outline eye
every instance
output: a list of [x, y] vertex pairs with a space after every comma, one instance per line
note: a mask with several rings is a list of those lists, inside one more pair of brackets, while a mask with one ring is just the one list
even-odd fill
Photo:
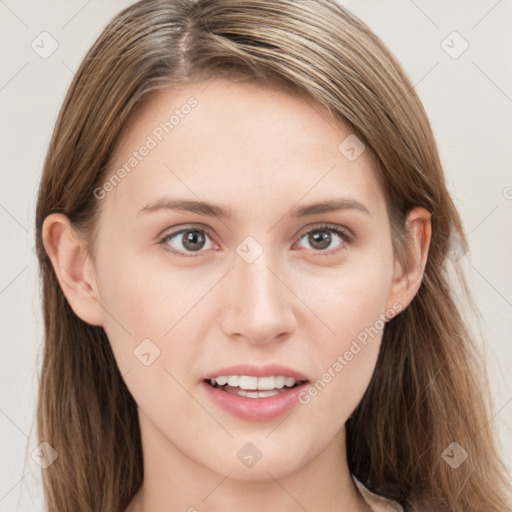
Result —
[[[320, 252], [320, 254], [331, 254], [336, 253], [344, 248], [346, 244], [350, 244], [353, 240], [352, 235], [337, 226], [324, 225], [308, 231], [300, 237], [300, 241], [305, 240], [308, 245], [309, 243], [309, 248]], [[332, 246], [333, 241], [337, 239], [340, 240], [336, 245]], [[333, 248], [336, 250], [329, 250], [329, 247]]]
[[[185, 256], [184, 253], [189, 253], [193, 252], [200, 253], [203, 248], [211, 248], [212, 244], [211, 239], [208, 246], [207, 242], [210, 238], [210, 236], [206, 230], [197, 228], [190, 227], [165, 235], [159, 242], [167, 250], [178, 255]], [[186, 254], [188, 256], [196, 256], [192, 254]]]
[[[208, 230], [196, 227], [187, 227], [171, 233], [167, 234], [161, 238], [159, 242], [167, 251], [180, 256], [194, 257], [199, 255], [205, 249], [212, 248], [213, 244]], [[353, 241], [353, 235], [337, 226], [326, 225], [322, 225], [308, 231], [301, 236], [299, 241], [306, 240], [312, 250], [316, 251], [321, 255], [325, 254], [330, 255], [338, 252]], [[335, 239], [339, 240], [337, 244], [333, 246], [335, 250], [329, 249]]]

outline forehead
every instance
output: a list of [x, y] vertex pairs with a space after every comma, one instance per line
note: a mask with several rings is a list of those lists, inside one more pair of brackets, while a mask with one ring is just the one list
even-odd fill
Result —
[[305, 194], [312, 200], [337, 192], [355, 193], [373, 202], [383, 199], [368, 155], [364, 152], [356, 159], [347, 158], [345, 146], [352, 144], [354, 135], [345, 127], [339, 125], [320, 104], [283, 91], [246, 83], [237, 83], [219, 79], [214, 81], [172, 87], [161, 91], [143, 104], [129, 121], [115, 151], [111, 166], [112, 173], [124, 168], [123, 177], [107, 200], [113, 202], [122, 201], [141, 208], [145, 200], [168, 193], [197, 199], [214, 197], [220, 202], [231, 203], [238, 198], [242, 206], [264, 206], [264, 202], [279, 201], [299, 202]]

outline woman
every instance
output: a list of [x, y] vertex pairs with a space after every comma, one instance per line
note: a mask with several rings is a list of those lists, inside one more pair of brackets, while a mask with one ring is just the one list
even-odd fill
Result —
[[104, 30], [83, 61], [68, 92], [51, 141], [40, 186], [36, 215], [37, 247], [41, 268], [46, 336], [38, 410], [39, 437], [59, 454], [43, 473], [48, 510], [306, 510], [509, 511], [506, 476], [489, 423], [489, 402], [471, 337], [454, 302], [447, 276], [451, 262], [447, 257], [454, 239], [467, 244], [460, 219], [447, 190], [433, 135], [424, 110], [403, 70], [381, 41], [361, 21], [334, 2], [144, 0], [124, 10]]

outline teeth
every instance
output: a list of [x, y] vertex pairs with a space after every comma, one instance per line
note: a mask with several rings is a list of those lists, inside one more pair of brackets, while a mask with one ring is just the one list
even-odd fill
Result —
[[240, 389], [232, 388], [228, 388], [226, 391], [233, 394], [250, 398], [262, 398], [274, 396], [279, 394], [283, 392], [282, 390], [274, 390], [276, 389], [265, 391], [245, 391]]
[[262, 390], [272, 390], [276, 388], [275, 382], [276, 378], [271, 376], [269, 377], [259, 377], [258, 380], [257, 385], [257, 389]]
[[[232, 387], [238, 387], [240, 378], [237, 376], [228, 376], [227, 379], [227, 384]], [[254, 389], [255, 388], [251, 388], [249, 389]], [[250, 388], [246, 388], [248, 389]]]
[[218, 377], [210, 379], [211, 386], [222, 386], [227, 385], [231, 387], [236, 387], [247, 390], [269, 391], [285, 387], [293, 387], [297, 382], [294, 378], [282, 376], [268, 376], [264, 377], [244, 376], [218, 376]]
[[[254, 390], [258, 389], [258, 378], [251, 376], [242, 376], [238, 377], [234, 377], [233, 380], [235, 382], [234, 387], [239, 387], [242, 389], [250, 390]], [[228, 383], [229, 385], [229, 380]]]
[[290, 387], [292, 387], [295, 383], [295, 379], [289, 377], [285, 379], [285, 386]]
[[276, 376], [275, 379], [275, 387], [278, 389], [282, 389], [284, 386], [286, 381], [286, 377], [282, 376]]

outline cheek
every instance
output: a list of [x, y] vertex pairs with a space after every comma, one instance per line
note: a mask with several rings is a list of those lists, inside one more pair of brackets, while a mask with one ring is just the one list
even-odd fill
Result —
[[102, 305], [105, 311], [104, 327], [122, 376], [127, 375], [126, 382], [131, 391], [144, 403], [145, 392], [150, 403], [156, 397], [150, 393], [150, 389], [174, 388], [175, 383], [168, 374], [175, 376], [179, 382], [186, 382], [188, 372], [200, 358], [203, 347], [201, 342], [191, 343], [191, 338], [204, 339], [196, 334], [202, 327], [197, 315], [207, 326], [211, 320], [210, 311], [204, 311], [204, 307], [212, 309], [213, 305], [205, 299], [205, 294], [220, 278], [210, 270], [193, 273], [171, 265], [164, 254], [154, 253], [142, 261], [142, 257], [134, 252], [131, 256], [128, 249], [115, 251], [116, 244], [112, 243], [108, 250], [104, 251], [98, 265], [98, 280]]
[[165, 267], [153, 265], [149, 258], [143, 265], [139, 258], [112, 252], [102, 260], [99, 279], [102, 304], [106, 312], [104, 328], [120, 371], [129, 390], [141, 408], [151, 412], [151, 416], [165, 422], [173, 420], [161, 411], [173, 411], [186, 397], [179, 383], [186, 383], [186, 371], [198, 357], [197, 351], [201, 348], [190, 343], [190, 325], [187, 313], [204, 293], [204, 287], [187, 285], [186, 275], [176, 270], [165, 272]]
[[338, 314], [332, 322], [336, 334], [323, 336], [315, 348], [318, 372], [310, 386], [301, 394], [300, 403], [312, 408], [315, 412], [314, 416], [323, 423], [323, 430], [328, 422], [332, 428], [338, 428], [345, 423], [363, 397], [372, 377], [379, 353], [383, 330], [385, 326], [383, 311], [381, 307], [382, 301], [375, 297], [365, 297], [363, 309], [355, 307], [351, 315], [352, 307], [348, 311], [341, 306]]
[[[340, 270], [326, 282], [324, 287], [308, 287], [308, 303], [325, 325], [320, 336], [309, 333], [309, 338], [316, 341], [314, 349], [319, 371], [316, 380], [304, 394], [301, 401], [304, 405], [315, 402], [315, 407], [336, 423], [343, 424], [360, 401], [371, 379], [378, 356], [385, 322], [386, 309], [392, 277], [391, 255], [378, 258], [362, 257], [355, 263]], [[320, 284], [316, 278], [316, 285]]]
[[117, 244], [113, 243], [104, 251], [98, 264], [98, 280], [100, 289], [101, 303], [110, 315], [106, 315], [106, 324], [114, 328], [115, 320], [123, 324], [130, 333], [137, 336], [151, 336], [162, 337], [184, 313], [183, 308], [198, 295], [197, 285], [190, 283], [186, 273], [177, 268], [165, 265], [165, 255], [159, 255], [156, 249], [150, 257], [139, 254], [129, 247], [124, 250], [115, 250]]
[[177, 272], [165, 273], [158, 269], [149, 261], [142, 264], [139, 258], [126, 252], [113, 250], [104, 252], [101, 259], [98, 259], [98, 283], [101, 304], [104, 310], [104, 327], [120, 366], [130, 367], [134, 356], [133, 352], [143, 340], [151, 340], [159, 349], [163, 350], [168, 333], [184, 314], [183, 306], [192, 300], [190, 287], [183, 286], [183, 280]]
[[311, 276], [307, 280], [298, 279], [297, 295], [306, 298], [305, 302], [324, 324], [323, 331], [330, 342], [326, 346], [336, 349], [342, 348], [346, 342], [356, 337], [366, 328], [373, 326], [377, 321], [382, 319], [389, 297], [393, 275], [392, 257], [384, 254], [378, 258], [362, 253], [360, 257], [353, 257], [347, 263]]

